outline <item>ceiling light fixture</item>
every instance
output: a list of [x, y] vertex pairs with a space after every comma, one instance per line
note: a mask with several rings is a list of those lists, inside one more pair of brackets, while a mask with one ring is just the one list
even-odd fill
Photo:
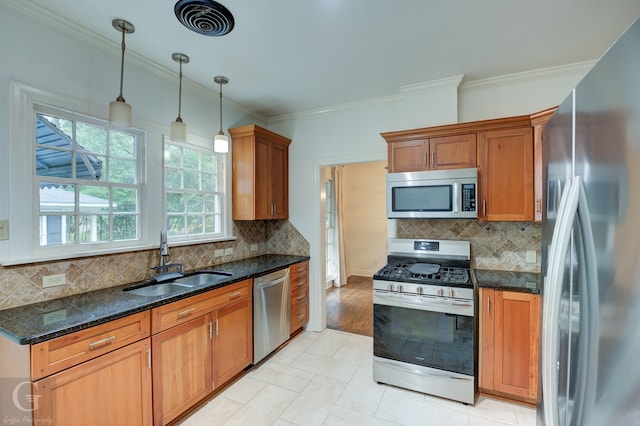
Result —
[[186, 125], [183, 121], [181, 117], [181, 104], [182, 82], [182, 65], [189, 63], [189, 58], [186, 54], [180, 53], [172, 53], [172, 59], [180, 64], [179, 77], [179, 94], [178, 115], [175, 121], [171, 122], [170, 127], [170, 139], [174, 141], [185, 142], [186, 140]]
[[115, 101], [111, 101], [109, 105], [109, 121], [112, 125], [123, 128], [127, 128], [131, 127], [132, 114], [131, 110], [131, 106], [127, 104], [123, 96], [123, 78], [124, 66], [125, 44], [125, 33], [131, 34], [135, 31], [135, 27], [128, 21], [121, 19], [114, 19], [111, 24], [114, 28], [122, 33], [122, 38], [121, 47], [122, 53], [121, 58], [120, 81], [120, 90], [119, 95]]
[[214, 152], [220, 153], [224, 153], [228, 152], [229, 146], [229, 141], [227, 136], [223, 133], [222, 126], [222, 85], [228, 83], [228, 78], [223, 76], [214, 76], [214, 82], [219, 84], [220, 114], [220, 129], [218, 134], [214, 138]]

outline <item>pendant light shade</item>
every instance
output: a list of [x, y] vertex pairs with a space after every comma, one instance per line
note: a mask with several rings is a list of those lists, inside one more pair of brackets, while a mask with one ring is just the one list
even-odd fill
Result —
[[109, 107], [109, 121], [111, 125], [123, 128], [131, 128], [132, 112], [131, 106], [127, 104], [123, 96], [123, 80], [124, 66], [125, 44], [125, 33], [131, 34], [135, 31], [135, 27], [128, 21], [121, 19], [114, 19], [112, 22], [112, 26], [117, 30], [122, 33], [122, 37], [121, 48], [122, 52], [121, 56], [120, 79], [120, 91], [118, 96], [115, 101], [111, 101]]
[[214, 152], [221, 153], [227, 153], [229, 149], [229, 139], [224, 133], [222, 129], [222, 85], [228, 83], [228, 78], [223, 76], [217, 76], [213, 78], [215, 83], [219, 84], [220, 114], [220, 129], [218, 134], [214, 138]]
[[183, 121], [181, 117], [181, 103], [182, 81], [182, 65], [188, 63], [189, 63], [189, 58], [186, 54], [180, 53], [172, 53], [172, 59], [180, 64], [179, 79], [179, 94], [178, 115], [175, 121], [171, 122], [170, 127], [170, 139], [174, 141], [185, 142], [186, 140], [187, 126]]

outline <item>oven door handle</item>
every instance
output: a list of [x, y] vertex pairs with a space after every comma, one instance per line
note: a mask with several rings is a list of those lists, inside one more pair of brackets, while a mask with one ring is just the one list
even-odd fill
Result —
[[416, 309], [468, 316], [474, 316], [474, 306], [472, 301], [465, 301], [454, 299], [448, 299], [432, 296], [412, 296], [406, 297], [385, 291], [374, 290], [374, 304], [398, 307], [412, 309]]

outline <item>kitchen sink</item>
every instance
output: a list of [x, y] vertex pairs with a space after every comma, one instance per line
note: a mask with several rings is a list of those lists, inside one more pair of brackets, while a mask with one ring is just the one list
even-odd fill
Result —
[[161, 283], [149, 284], [141, 286], [125, 288], [123, 291], [133, 294], [141, 296], [160, 296], [167, 295], [178, 292], [183, 291], [188, 288], [192, 288], [194, 286], [184, 283], [167, 282], [165, 283]]
[[224, 272], [211, 271], [207, 271], [184, 277], [174, 280], [173, 283], [178, 283], [190, 285], [197, 286], [214, 283], [222, 280], [226, 279], [232, 275], [232, 274]]
[[226, 279], [232, 275], [232, 273], [215, 271], [204, 271], [195, 274], [174, 279], [167, 282], [153, 282], [146, 284], [124, 288], [123, 291], [140, 296], [162, 296], [183, 291], [188, 288], [210, 284]]

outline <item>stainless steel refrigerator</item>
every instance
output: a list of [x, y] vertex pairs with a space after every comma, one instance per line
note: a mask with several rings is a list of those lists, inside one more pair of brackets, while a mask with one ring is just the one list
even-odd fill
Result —
[[537, 425], [557, 426], [574, 425], [640, 425], [640, 20], [637, 20], [606, 53], [559, 107], [544, 129], [543, 150], [546, 212], [542, 229], [543, 271], [545, 275], [542, 304], [541, 380], [542, 390], [538, 405]]

